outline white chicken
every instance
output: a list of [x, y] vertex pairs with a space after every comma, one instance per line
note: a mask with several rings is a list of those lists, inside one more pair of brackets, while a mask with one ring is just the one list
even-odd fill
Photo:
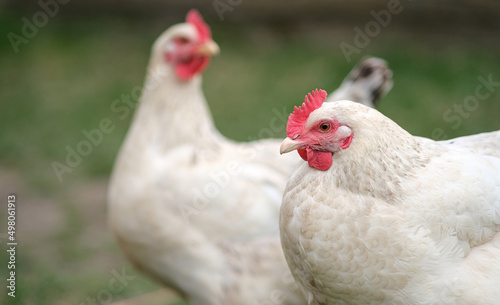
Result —
[[[453, 143], [441, 143], [413, 136], [376, 110], [348, 101], [324, 103], [327, 93], [321, 90], [308, 95], [305, 103], [291, 114], [287, 126], [287, 136], [280, 148], [282, 154], [296, 149], [305, 161], [292, 175], [285, 190], [280, 216], [280, 229], [283, 249], [290, 268], [310, 304], [492, 304], [498, 304], [500, 295], [500, 158], [472, 153]], [[462, 139], [466, 146], [482, 137]], [[484, 134], [490, 138], [495, 134]]]
[[354, 69], [350, 72], [338, 89], [331, 93], [326, 102], [333, 102], [339, 100], [347, 99], [374, 108], [381, 97], [391, 89], [393, 84], [392, 77], [392, 71], [388, 69], [388, 65], [386, 61], [382, 59], [373, 57], [370, 57], [365, 59]]
[[[208, 64], [210, 56], [218, 52], [218, 46], [212, 41], [210, 30], [196, 11], [190, 11], [185, 22], [172, 26], [159, 37], [154, 44], [142, 97], [131, 127], [117, 159], [111, 178], [108, 197], [110, 226], [122, 250], [135, 266], [151, 276], [182, 293], [192, 305], [255, 304], [266, 304], [279, 301], [283, 304], [306, 304], [291, 276], [280, 246], [278, 221], [282, 192], [294, 166], [300, 159], [293, 155], [286, 159], [280, 158], [278, 151], [280, 140], [264, 140], [247, 143], [237, 143], [223, 137], [215, 128], [201, 88], [201, 73]], [[355, 80], [346, 80], [359, 96], [375, 96], [371, 92], [391, 80], [384, 77], [372, 77], [379, 72], [390, 76], [386, 68], [377, 68]], [[368, 93], [360, 95], [362, 88], [351, 83], [364, 80], [370, 77], [383, 82], [377, 86], [366, 87]], [[353, 90], [345, 90], [342, 97], [349, 98]]]

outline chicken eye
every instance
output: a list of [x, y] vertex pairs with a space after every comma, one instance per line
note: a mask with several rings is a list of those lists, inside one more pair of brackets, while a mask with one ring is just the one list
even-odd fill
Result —
[[183, 45], [189, 43], [189, 40], [187, 38], [183, 37], [178, 37], [175, 39], [176, 43]]
[[324, 123], [319, 126], [320, 130], [321, 131], [326, 132], [324, 131], [329, 131], [331, 127], [332, 126], [328, 123]]

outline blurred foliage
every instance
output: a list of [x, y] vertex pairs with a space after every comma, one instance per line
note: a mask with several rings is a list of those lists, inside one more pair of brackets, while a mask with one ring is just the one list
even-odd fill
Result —
[[[258, 138], [262, 129], [268, 127], [274, 111], [283, 112], [284, 107], [289, 111], [302, 102], [305, 94], [316, 87], [333, 91], [362, 56], [374, 55], [386, 59], [394, 73], [394, 88], [380, 103], [380, 110], [412, 134], [430, 137], [434, 128], [442, 128], [449, 138], [464, 135], [500, 129], [500, 93], [498, 89], [454, 129], [453, 124], [444, 120], [443, 114], [455, 104], [462, 104], [467, 96], [473, 95], [478, 84], [478, 77], [492, 75], [495, 81], [500, 81], [500, 47], [495, 37], [486, 37], [479, 32], [466, 37], [438, 32], [413, 32], [389, 27], [377, 37], [350, 63], [346, 61], [338, 46], [341, 41], [352, 43], [353, 27], [316, 26], [274, 27], [227, 25], [217, 20], [209, 20], [215, 40], [222, 49], [205, 73], [203, 87], [217, 126], [222, 133], [230, 138], [243, 141]], [[0, 93], [0, 161], [3, 167], [18, 170], [34, 192], [52, 196], [67, 187], [68, 182], [79, 183], [108, 176], [133, 115], [121, 119], [110, 110], [111, 103], [142, 84], [152, 42], [169, 24], [156, 21], [132, 21], [114, 17], [92, 20], [54, 18], [16, 54], [7, 39], [0, 39], [0, 82], [2, 86]], [[68, 231], [46, 238], [57, 253], [57, 264], [49, 265], [37, 255], [36, 249], [26, 247], [27, 251], [19, 254], [19, 273], [27, 275], [19, 281], [18, 297], [3, 304], [78, 304], [104, 287], [109, 279], [109, 269], [97, 270], [90, 265], [83, 269], [74, 267], [92, 261], [90, 256], [105, 252], [122, 256], [112, 242], [99, 250], [85, 250], [75, 238], [91, 224], [85, 223], [67, 202], [63, 201], [61, 206], [68, 222]], [[60, 184], [50, 166], [53, 161], [65, 163], [67, 146], [74, 148], [84, 137], [82, 130], [96, 129], [103, 118], [109, 118], [116, 127], [72, 172], [64, 176], [65, 182]], [[0, 16], [1, 34], [4, 38], [9, 31], [20, 33], [22, 15], [3, 12]], [[153, 289], [156, 285], [141, 277], [118, 296], [129, 296]], [[284, 130], [274, 137], [284, 137]]]

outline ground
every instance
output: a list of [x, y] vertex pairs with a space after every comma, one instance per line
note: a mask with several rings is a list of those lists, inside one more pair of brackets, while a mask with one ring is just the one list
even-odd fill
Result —
[[[157, 290], [161, 287], [139, 274], [127, 263], [111, 236], [106, 223], [106, 191], [111, 168], [132, 117], [133, 107], [122, 117], [110, 109], [114, 100], [132, 97], [142, 83], [152, 41], [170, 24], [114, 18], [93, 21], [53, 19], [15, 53], [7, 38], [0, 41], [0, 81], [3, 85], [0, 91], [0, 145], [0, 196], [6, 200], [8, 194], [17, 194], [17, 294], [15, 299], [0, 293], [0, 304], [89, 304], [96, 297], [98, 303], [105, 304], [146, 294], [155, 301], [135, 300], [137, 304], [181, 304], [177, 297]], [[329, 26], [263, 27], [229, 26], [213, 20], [213, 35], [223, 51], [212, 62], [205, 74], [203, 86], [217, 126], [223, 134], [233, 139], [245, 141], [263, 136], [284, 137], [284, 129], [269, 134], [269, 124], [276, 112], [285, 113], [301, 103], [305, 94], [315, 88], [333, 90], [358, 60], [370, 54], [386, 59], [394, 73], [394, 88], [381, 102], [380, 110], [413, 134], [428, 137], [439, 135], [446, 138], [500, 129], [500, 87], [494, 83], [500, 81], [500, 48], [497, 37], [483, 30], [455, 33], [387, 28], [348, 62], [338, 46], [342, 41], [353, 43], [354, 28]], [[92, 146], [88, 154], [68, 165], [68, 151], [76, 150], [86, 138], [85, 133], [99, 128], [103, 119], [114, 127]], [[20, 15], [2, 13], [0, 28], [21, 32]], [[484, 82], [480, 78], [493, 79], [488, 98], [479, 98], [475, 89]], [[0, 277], [6, 277], [7, 256], [3, 250], [0, 254]], [[56, 174], [54, 162], [68, 166], [72, 172]], [[124, 278], [122, 287], [113, 289], [108, 285], [116, 276]], [[1, 242], [5, 243], [6, 224], [0, 220]]]

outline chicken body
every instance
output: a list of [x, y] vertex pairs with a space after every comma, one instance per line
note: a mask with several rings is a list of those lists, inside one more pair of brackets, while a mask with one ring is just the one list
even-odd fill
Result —
[[[281, 192], [290, 173], [285, 164], [293, 164], [293, 160], [279, 160], [276, 141], [265, 140], [249, 144], [238, 144], [225, 139], [215, 130], [200, 88], [200, 76], [188, 82], [178, 83], [174, 86], [159, 86], [152, 96], [145, 96], [116, 163], [109, 191], [109, 218], [111, 227], [123, 251], [138, 268], [182, 292], [192, 304], [251, 304], [271, 297], [271, 292], [276, 289], [283, 291], [285, 304], [304, 304], [300, 292], [294, 289], [294, 283], [281, 281], [288, 271], [279, 244], [277, 223]], [[178, 82], [165, 76], [164, 81]]]
[[454, 139], [443, 141], [438, 142], [440, 143], [452, 147], [459, 149], [465, 149], [465, 150], [473, 153], [487, 155], [496, 157], [500, 159], [500, 131], [494, 131], [492, 132], [487, 132], [474, 135], [459, 137]]
[[[311, 113], [297, 137], [283, 141], [282, 152], [297, 149], [307, 150], [308, 163], [302, 164], [290, 178], [284, 194], [280, 220], [281, 238], [285, 256], [294, 276], [310, 304], [497, 304], [500, 299], [500, 216], [500, 158], [477, 154], [449, 143], [441, 143], [412, 136], [378, 111], [347, 101], [326, 103]], [[315, 154], [328, 155], [332, 158], [331, 166], [325, 170], [316, 169]], [[329, 132], [316, 131], [318, 124], [339, 124]], [[340, 134], [341, 140], [351, 137], [349, 142], [336, 140]], [[475, 138], [470, 138], [463, 143], [472, 143]]]

